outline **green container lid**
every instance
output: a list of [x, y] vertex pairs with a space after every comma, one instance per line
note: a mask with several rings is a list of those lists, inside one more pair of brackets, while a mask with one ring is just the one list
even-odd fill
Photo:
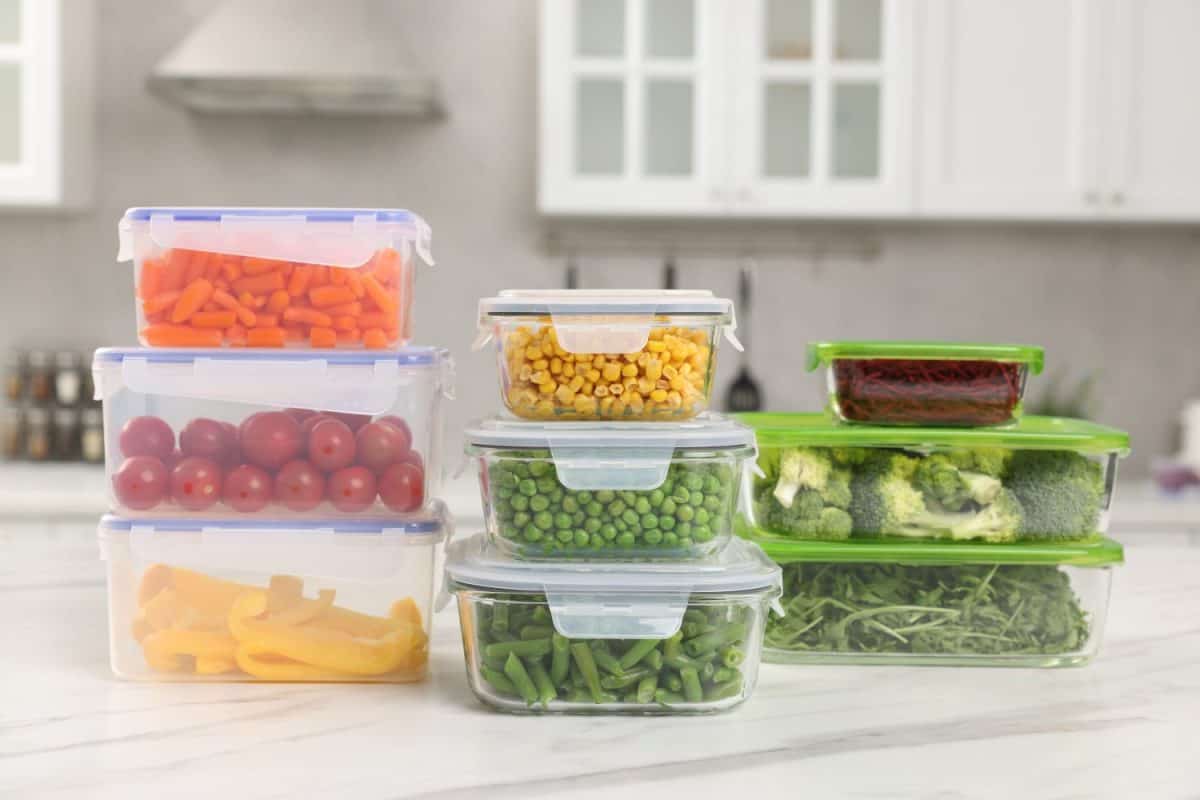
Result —
[[1089, 454], [1112, 453], [1124, 456], [1129, 454], [1129, 435], [1124, 431], [1083, 420], [1053, 417], [1025, 416], [1012, 426], [972, 428], [875, 426], [864, 424], [845, 425], [819, 413], [782, 413], [764, 412], [734, 415], [736, 419], [754, 429], [759, 448], [814, 446], [839, 447], [891, 447], [913, 449], [927, 449], [961, 447], [998, 447], [1016, 449], [1065, 450]]
[[806, 369], [811, 372], [838, 359], [912, 359], [991, 361], [1027, 364], [1032, 374], [1040, 374], [1044, 366], [1044, 349], [1037, 346], [917, 341], [835, 341], [808, 343]]
[[879, 563], [921, 565], [1001, 564], [1006, 565], [1067, 565], [1083, 567], [1102, 567], [1124, 563], [1124, 547], [1113, 539], [1097, 536], [1092, 539], [1068, 543], [1004, 543], [1000, 544], [923, 541], [896, 542], [883, 540], [859, 539], [851, 541], [822, 541], [787, 539], [749, 528], [746, 523], [741, 523], [740, 535], [760, 545], [769, 558], [780, 564], [799, 562], [826, 563]]

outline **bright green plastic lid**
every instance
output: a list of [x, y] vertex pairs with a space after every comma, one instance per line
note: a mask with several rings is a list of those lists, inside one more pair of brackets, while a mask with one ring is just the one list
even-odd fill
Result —
[[784, 539], [777, 536], [744, 529], [738, 532], [746, 538], [760, 545], [769, 558], [780, 564], [799, 562], [824, 563], [883, 563], [935, 565], [997, 564], [1012, 565], [1067, 565], [1083, 567], [1100, 567], [1121, 564], [1124, 560], [1123, 546], [1112, 539], [1098, 536], [1092, 539], [1069, 543], [1003, 543], [999, 544], [921, 541], [896, 542], [881, 540], [821, 541]]
[[989, 361], [1025, 363], [1033, 374], [1040, 374], [1044, 366], [1044, 349], [1037, 346], [917, 341], [835, 341], [808, 343], [806, 369], [812, 371], [837, 359], [913, 359]]
[[814, 446], [841, 447], [893, 447], [915, 449], [958, 447], [998, 447], [1016, 449], [1065, 450], [1083, 453], [1115, 453], [1123, 457], [1129, 453], [1129, 435], [1123, 431], [1083, 420], [1053, 417], [1025, 416], [1015, 424], [1001, 427], [966, 428], [877, 426], [862, 424], [846, 425], [819, 413], [779, 413], [765, 412], [734, 415], [736, 419], [754, 429], [759, 448]]

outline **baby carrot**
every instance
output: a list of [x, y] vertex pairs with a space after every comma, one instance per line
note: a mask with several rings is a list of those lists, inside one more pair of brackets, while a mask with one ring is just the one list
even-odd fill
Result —
[[367, 293], [376, 304], [381, 311], [394, 315], [397, 310], [397, 304], [395, 298], [385, 290], [376, 278], [372, 275], [367, 275], [362, 279]]
[[329, 276], [330, 284], [336, 286], [342, 286], [346, 284], [347, 271], [345, 268], [335, 267], [329, 267]]
[[292, 297], [299, 297], [306, 293], [313, 270], [312, 265], [298, 264], [290, 277], [287, 289], [287, 294]]
[[371, 328], [363, 332], [362, 340], [365, 347], [369, 349], [384, 349], [387, 345], [387, 339], [382, 329], [376, 328]]
[[242, 269], [236, 257], [227, 257], [223, 261], [221, 267], [222, 276], [228, 281], [232, 282], [242, 277]]
[[143, 302], [143, 312], [148, 316], [160, 313], [174, 306], [182, 294], [182, 291], [176, 290], [172, 291], [164, 291], [150, 297]]
[[191, 251], [187, 266], [184, 272], [184, 285], [187, 286], [205, 275], [208, 261], [209, 253], [200, 251]]
[[359, 326], [364, 329], [373, 328], [385, 328], [395, 325], [395, 318], [382, 312], [365, 312], [358, 319]]
[[254, 325], [257, 317], [253, 311], [244, 307], [234, 296], [223, 290], [214, 290], [213, 300], [224, 308], [232, 310], [237, 314], [239, 321], [243, 326], [250, 327]]
[[214, 288], [211, 282], [203, 278], [197, 278], [187, 285], [171, 313], [171, 321], [175, 323], [181, 323], [187, 320], [206, 303], [213, 296]]
[[329, 282], [329, 272], [328, 268], [322, 265], [311, 265], [311, 276], [309, 286], [312, 288], [327, 285]]
[[362, 334], [357, 328], [347, 331], [337, 331], [337, 340], [338, 344], [355, 344], [361, 342]]
[[266, 328], [279, 327], [279, 316], [276, 314], [260, 313], [256, 313], [256, 319], [254, 323], [251, 327]]
[[217, 253], [209, 253], [207, 260], [204, 275], [205, 278], [211, 282], [220, 277], [223, 264], [223, 259], [221, 255]]
[[358, 271], [347, 271], [347, 275], [346, 282], [348, 286], [357, 298], [361, 299], [364, 295], [366, 291], [361, 277]]
[[187, 326], [161, 323], [148, 326], [142, 330], [142, 338], [148, 345], [160, 347], [220, 347], [222, 339], [222, 331], [218, 329], [200, 329]]
[[283, 328], [287, 342], [288, 341], [303, 341], [307, 338], [304, 329], [299, 326], [286, 326]]
[[285, 331], [281, 328], [252, 328], [247, 331], [246, 336], [247, 344], [252, 347], [283, 347], [285, 343]]
[[308, 290], [308, 295], [311, 303], [314, 307], [323, 308], [351, 302], [355, 299], [353, 292], [346, 286], [322, 286]]
[[386, 248], [377, 252], [374, 259], [374, 275], [381, 281], [388, 283], [392, 281], [396, 276], [399, 259], [399, 252], [392, 248]]
[[324, 311], [332, 316], [357, 316], [363, 313], [363, 309], [362, 304], [358, 301], [325, 308]]
[[273, 291], [268, 299], [266, 306], [266, 310], [273, 313], [277, 313], [283, 311], [290, 303], [290, 296], [288, 290], [281, 289]]
[[142, 261], [138, 286], [138, 296], [145, 299], [155, 296], [161, 290], [165, 265], [164, 260], [157, 258], [146, 258]]
[[239, 324], [235, 324], [225, 330], [225, 338], [227, 343], [231, 346], [245, 346], [246, 342], [247, 332], [245, 328]]
[[189, 320], [190, 325], [199, 328], [228, 328], [237, 323], [237, 316], [235, 312], [230, 310], [220, 310], [218, 311], [199, 311], [194, 313]]
[[160, 290], [167, 291], [180, 290], [185, 286], [184, 279], [189, 259], [189, 251], [177, 249], [172, 249], [166, 253], [163, 281]]
[[285, 262], [248, 256], [243, 259], [242, 264], [243, 274], [247, 276], [255, 276], [279, 270], [284, 266]]
[[333, 317], [333, 329], [340, 331], [349, 331], [357, 328], [357, 320], [352, 316], [344, 315]]
[[336, 346], [337, 340], [337, 333], [332, 328], [315, 326], [310, 329], [310, 343], [313, 348], [331, 348]]
[[285, 287], [282, 275], [277, 271], [259, 275], [243, 277], [233, 282], [233, 289], [238, 292], [248, 292], [254, 294], [266, 294]]
[[282, 317], [286, 322], [299, 323], [320, 327], [332, 327], [332, 320], [330, 315], [313, 309], [297, 307], [290, 307], [283, 311]]

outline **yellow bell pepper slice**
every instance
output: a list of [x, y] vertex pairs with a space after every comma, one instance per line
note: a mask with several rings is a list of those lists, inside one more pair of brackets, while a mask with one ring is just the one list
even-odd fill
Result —
[[276, 654], [252, 642], [239, 644], [236, 653], [236, 664], [243, 671], [251, 676], [265, 680], [278, 681], [345, 681], [354, 680], [355, 676], [328, 670], [280, 657]]
[[181, 672], [195, 666], [196, 660], [204, 658], [206, 666], [210, 666], [215, 659], [233, 663], [237, 644], [227, 633], [170, 629], [153, 632], [146, 636], [142, 642], [143, 652], [147, 663], [154, 669], [167, 672]]

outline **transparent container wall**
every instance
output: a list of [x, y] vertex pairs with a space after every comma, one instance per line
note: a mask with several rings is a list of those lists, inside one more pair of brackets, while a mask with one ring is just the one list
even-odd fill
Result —
[[525, 559], [619, 558], [686, 559], [703, 557], [723, 548], [731, 535], [746, 456], [725, 451], [675, 451], [675, 455], [645, 468], [661, 473], [662, 477], [634, 481], [640, 488], [622, 488], [620, 478], [639, 478], [646, 473], [633, 468], [643, 466], [635, 461], [624, 467], [610, 460], [619, 456], [601, 453], [572, 459], [563, 473], [548, 449], [488, 451], [478, 457], [479, 476], [488, 536], [504, 551]]
[[687, 607], [680, 630], [669, 639], [569, 639], [557, 633], [545, 597], [458, 589], [457, 593], [468, 680], [473, 692], [483, 703], [498, 710], [516, 713], [695, 714], [723, 711], [748, 699], [756, 682], [767, 610], [766, 593], [693, 596]]
[[861, 563], [795, 563], [783, 565], [785, 616], [770, 615], [765, 636], [764, 660], [779, 663], [1046, 667], [1086, 665], [1098, 652], [1108, 611], [1112, 569], [1045, 565], [916, 565]]
[[1020, 418], [1028, 368], [1026, 363], [987, 360], [891, 359], [864, 359], [836, 358], [828, 366], [827, 378], [833, 412], [843, 421], [887, 425], [983, 426], [1004, 425]]
[[[442, 389], [437, 368], [418, 370], [389, 388], [390, 405], [384, 414], [342, 413], [304, 405], [317, 400], [299, 384], [290, 395], [294, 408], [282, 409], [273, 404], [184, 396], [131, 389], [121, 379], [121, 363], [104, 364], [104, 385], [121, 387], [107, 394], [103, 404], [106, 467], [112, 510], [129, 517], [324, 517], [344, 515], [383, 517], [417, 510], [438, 493], [442, 479]], [[326, 420], [337, 420], [341, 425], [324, 425]]]
[[619, 316], [585, 315], [561, 315], [554, 318], [534, 316], [492, 317], [492, 334], [497, 345], [502, 401], [513, 414], [528, 419], [596, 420], [601, 419], [680, 420], [692, 418], [708, 408], [722, 323], [715, 317], [656, 316], [633, 319]]
[[133, 257], [139, 342], [147, 346], [176, 347], [356, 348], [390, 349], [410, 342], [414, 268], [412, 243], [401, 239], [394, 245], [375, 250], [365, 261], [351, 267], [275, 259], [179, 247], [164, 248], [157, 245], [144, 227], [135, 230]]
[[[328, 534], [329, 543], [313, 546], [313, 533], [297, 534], [301, 552], [309, 548], [309, 569], [297, 571], [295, 543], [276, 538], [277, 568], [270, 567], [272, 555], [259, 552], [254, 566], [228, 567], [206, 556], [204, 545], [174, 547], [174, 557], [165, 561], [139, 554], [130, 544], [130, 533], [110, 534], [104, 548], [108, 571], [110, 656], [113, 673], [125, 679], [181, 681], [313, 681], [408, 682], [422, 680], [428, 673], [427, 641], [430, 632], [435, 542], [363, 545], [356, 549], [345, 541], [355, 534]], [[358, 563], [348, 574], [336, 575], [320, 568], [320, 561]], [[173, 532], [151, 534], [162, 537], [196, 536]]]
[[760, 447], [759, 465], [765, 476], [749, 476], [753, 525], [770, 534], [795, 539], [846, 540], [884, 538], [894, 539], [993, 542], [1082, 540], [1107, 531], [1117, 463], [1117, 454], [1087, 455], [1065, 450], [936, 448], [920, 451], [889, 448]]

